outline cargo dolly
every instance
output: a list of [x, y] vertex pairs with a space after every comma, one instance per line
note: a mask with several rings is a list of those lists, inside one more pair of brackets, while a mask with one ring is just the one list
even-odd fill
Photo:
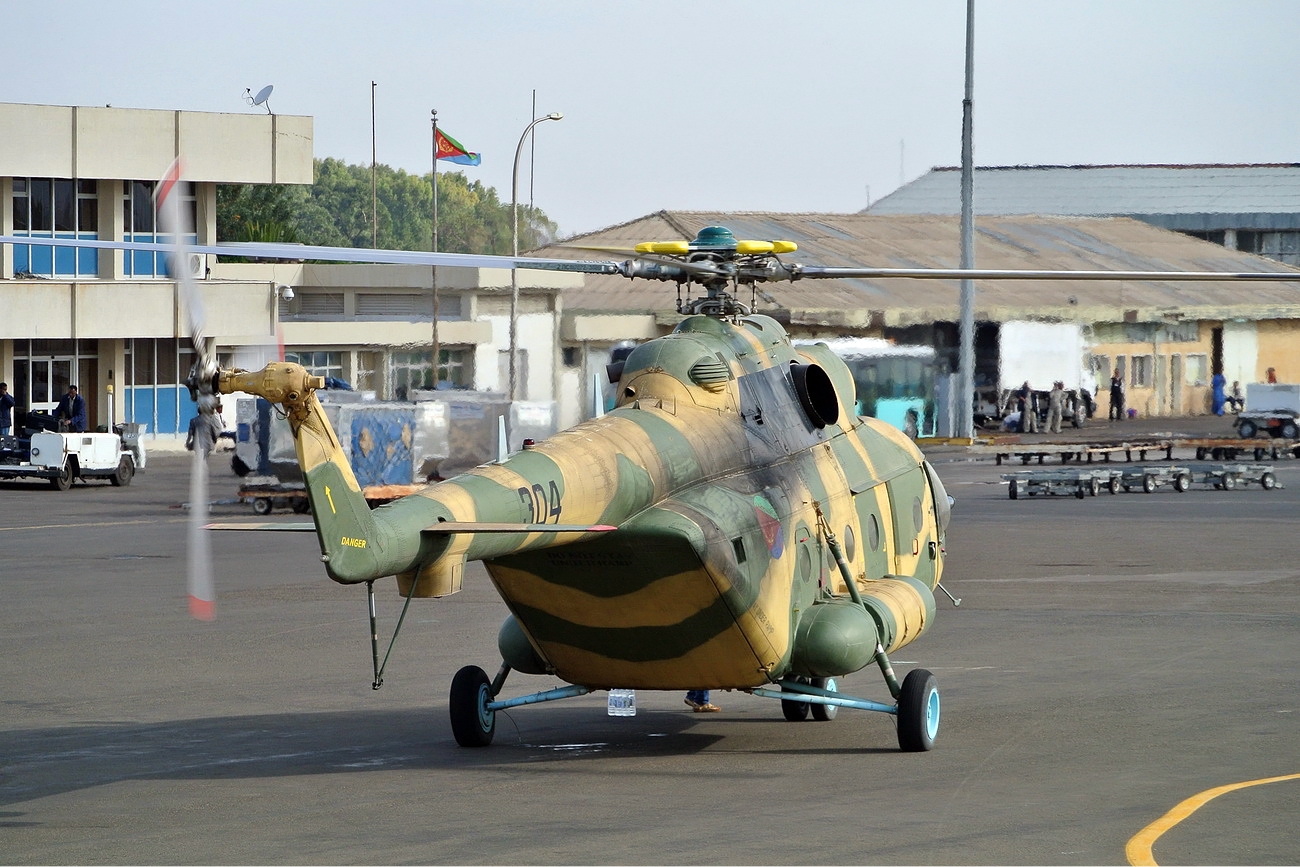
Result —
[[1018, 499], [1022, 496], [1051, 495], [1072, 495], [1081, 499], [1088, 495], [1095, 496], [1104, 489], [1113, 494], [1121, 488], [1120, 471], [1103, 469], [1061, 469], [1057, 470], [1034, 470], [1003, 474], [1002, 478], [1008, 482], [1008, 495], [1010, 499]]
[[1256, 483], [1264, 490], [1271, 490], [1281, 487], [1277, 480], [1272, 466], [1260, 464], [1216, 464], [1196, 465], [1192, 467], [1193, 481], [1218, 489], [1230, 490]]

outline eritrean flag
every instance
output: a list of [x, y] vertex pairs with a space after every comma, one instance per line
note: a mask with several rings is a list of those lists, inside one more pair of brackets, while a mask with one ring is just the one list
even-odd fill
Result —
[[436, 159], [444, 160], [463, 165], [476, 166], [480, 164], [480, 154], [469, 152], [457, 141], [439, 129], [436, 133]]

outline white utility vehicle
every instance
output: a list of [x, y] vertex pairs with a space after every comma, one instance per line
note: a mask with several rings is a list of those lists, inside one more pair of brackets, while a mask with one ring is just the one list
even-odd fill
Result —
[[75, 480], [105, 479], [115, 486], [129, 485], [137, 468], [135, 453], [118, 433], [88, 433], [33, 431], [29, 438], [6, 437], [0, 452], [0, 480], [28, 477], [47, 478], [56, 490], [67, 490]]

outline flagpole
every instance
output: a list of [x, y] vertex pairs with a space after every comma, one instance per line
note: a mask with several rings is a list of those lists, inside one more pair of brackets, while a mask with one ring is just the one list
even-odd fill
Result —
[[[437, 171], [437, 109], [431, 109], [432, 137], [432, 252], [439, 252], [438, 230], [438, 194]], [[439, 317], [439, 290], [437, 282], [437, 267], [433, 264], [431, 271], [433, 305], [432, 318], [432, 352], [433, 372], [432, 377], [433, 389], [437, 389], [439, 381], [440, 344], [438, 323]]]
[[372, 80], [371, 85], [372, 119], [372, 247], [377, 247], [377, 193], [376, 170], [376, 142], [375, 119], [375, 91], [377, 83]]

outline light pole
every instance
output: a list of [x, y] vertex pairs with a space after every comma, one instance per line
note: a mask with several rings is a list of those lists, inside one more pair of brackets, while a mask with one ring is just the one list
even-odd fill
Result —
[[[524, 131], [519, 140], [514, 158], [512, 178], [512, 255], [517, 257], [519, 252], [518, 201], [518, 184], [519, 162], [523, 146], [534, 127], [540, 123], [549, 120], [559, 121], [564, 116], [559, 112], [554, 112], [547, 115], [533, 119]], [[509, 368], [509, 397], [512, 402], [517, 399], [517, 367], [518, 345], [517, 324], [519, 295], [517, 269], [512, 267], [511, 272], [511, 298], [509, 332], [510, 351]]]

